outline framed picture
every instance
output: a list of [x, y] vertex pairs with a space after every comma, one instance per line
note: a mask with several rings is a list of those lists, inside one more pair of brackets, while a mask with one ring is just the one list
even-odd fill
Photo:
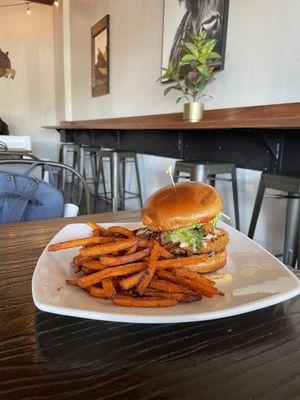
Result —
[[94, 97], [103, 95], [109, 93], [109, 15], [107, 15], [94, 25], [91, 29], [91, 54], [92, 76], [92, 96]]
[[229, 0], [165, 0], [164, 5], [164, 19], [163, 40], [162, 63], [163, 68], [167, 68], [170, 58], [177, 61], [179, 57], [182, 40], [186, 38], [189, 32], [197, 34], [200, 30], [205, 29], [207, 33], [207, 38], [215, 38], [217, 42], [215, 50], [222, 56], [222, 64], [217, 68], [220, 70], [224, 69], [224, 65], [226, 45], [226, 39], [228, 18]]

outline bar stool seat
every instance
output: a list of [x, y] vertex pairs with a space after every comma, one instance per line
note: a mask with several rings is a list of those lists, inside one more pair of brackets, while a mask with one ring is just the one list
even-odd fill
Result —
[[[240, 229], [239, 212], [238, 195], [237, 186], [236, 167], [234, 163], [216, 163], [207, 161], [199, 163], [200, 162], [186, 161], [177, 161], [175, 165], [174, 178], [175, 182], [182, 178], [181, 173], [185, 173], [189, 175], [188, 179], [192, 181], [208, 182], [214, 187], [217, 180], [231, 182], [232, 186], [234, 207], [235, 217], [235, 225], [237, 229]], [[232, 178], [215, 177], [220, 174], [230, 174]]]
[[288, 202], [286, 218], [285, 234], [284, 241], [283, 262], [287, 265], [295, 267], [296, 261], [297, 259], [298, 268], [300, 268], [300, 193], [300, 177], [285, 175], [279, 175], [263, 172], [261, 175], [254, 207], [250, 224], [248, 235], [251, 238], [253, 238], [263, 199], [265, 195], [265, 189], [272, 189], [284, 192], [288, 192], [288, 195], [269, 195], [267, 196], [279, 199], [287, 198]]

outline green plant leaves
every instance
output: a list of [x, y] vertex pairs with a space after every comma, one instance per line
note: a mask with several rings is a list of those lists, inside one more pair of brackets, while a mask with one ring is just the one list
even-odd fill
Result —
[[196, 45], [191, 42], [185, 42], [184, 45], [192, 54], [193, 55], [197, 58], [198, 56], [198, 49]]
[[167, 87], [164, 91], [164, 96], [168, 94], [171, 90], [175, 90], [180, 91], [182, 90], [181, 86], [178, 84], [176, 85]]
[[197, 59], [198, 58], [193, 55], [189, 54], [186, 54], [182, 56], [180, 61], [183, 62], [196, 61]]
[[202, 30], [197, 34], [189, 33], [187, 38], [182, 42], [179, 59], [175, 61], [170, 59], [168, 66], [163, 73], [159, 80], [169, 80], [174, 81], [173, 85], [167, 87], [164, 91], [164, 95], [167, 95], [170, 91], [174, 90], [182, 92], [182, 96], [178, 97], [176, 103], [178, 103], [184, 98], [188, 101], [197, 101], [200, 97], [207, 84], [208, 84], [214, 80], [215, 67], [219, 64], [222, 58], [214, 49], [217, 43], [215, 39], [208, 39], [206, 36], [206, 31]]

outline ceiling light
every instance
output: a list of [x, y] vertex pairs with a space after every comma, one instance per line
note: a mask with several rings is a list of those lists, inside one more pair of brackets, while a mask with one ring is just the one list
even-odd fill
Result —
[[59, 6], [59, 1], [57, 0], [55, 0], [53, 4], [56, 8], [57, 7]]
[[26, 13], [27, 15], [31, 15], [31, 11], [29, 5], [27, 5]]

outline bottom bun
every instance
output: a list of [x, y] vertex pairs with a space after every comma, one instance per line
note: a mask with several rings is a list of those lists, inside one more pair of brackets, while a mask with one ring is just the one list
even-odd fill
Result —
[[217, 253], [216, 254], [216, 255], [212, 257], [208, 257], [207, 260], [199, 263], [197, 265], [187, 266], [188, 269], [194, 271], [201, 273], [207, 273], [216, 271], [224, 267], [227, 261], [227, 254], [225, 249], [223, 249], [223, 250]]

